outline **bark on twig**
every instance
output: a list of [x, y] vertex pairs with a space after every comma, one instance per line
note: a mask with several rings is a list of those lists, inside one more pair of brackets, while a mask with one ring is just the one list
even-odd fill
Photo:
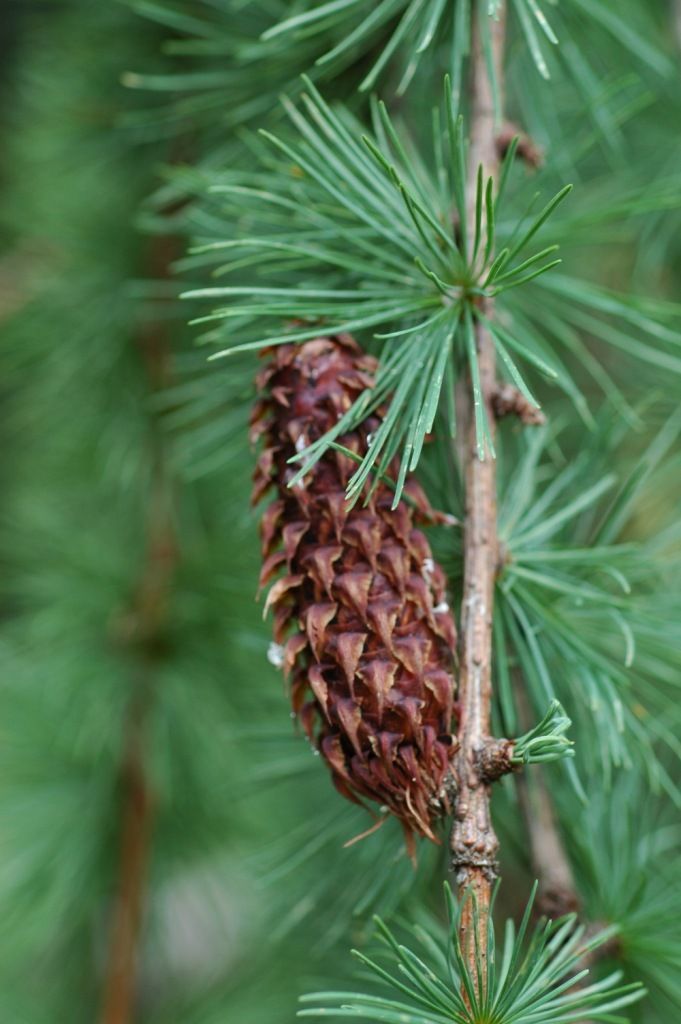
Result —
[[[475, 903], [479, 911], [478, 945], [482, 955], [483, 986], [486, 978], [486, 935], [491, 891], [497, 872], [496, 856], [498, 843], [491, 820], [489, 785], [481, 775], [478, 758], [490, 731], [491, 678], [491, 633], [495, 577], [497, 564], [496, 493], [495, 461], [489, 455], [482, 461], [477, 456], [473, 409], [468, 410], [464, 427], [464, 452], [466, 496], [463, 602], [461, 622], [459, 698], [460, 706], [460, 752], [456, 760], [459, 786], [451, 838], [454, 871], [460, 897], [469, 894], [463, 905], [460, 926], [461, 943], [473, 978], [477, 977], [473, 919]], [[495, 119], [492, 89], [475, 17], [470, 80], [471, 107], [467, 205], [469, 231], [474, 231], [477, 167], [482, 164], [485, 177], [498, 171], [497, 127]], [[486, 329], [476, 325], [476, 343], [483, 399], [492, 430], [494, 421], [492, 400], [496, 387], [494, 342]], [[497, 84], [501, 87], [504, 40], [504, 5], [497, 20], [490, 23]]]
[[481, 777], [485, 782], [490, 783], [497, 781], [506, 775], [520, 770], [522, 766], [513, 762], [512, 758], [515, 745], [514, 740], [503, 739], [489, 739], [478, 753], [478, 771]]

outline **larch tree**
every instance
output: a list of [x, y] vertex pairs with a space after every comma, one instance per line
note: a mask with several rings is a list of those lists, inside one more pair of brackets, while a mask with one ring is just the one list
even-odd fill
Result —
[[[14, 1020], [134, 1024], [278, 1023], [302, 1015], [407, 1024], [541, 1024], [670, 1020], [681, 1005], [677, 697], [681, 666], [678, 485], [681, 309], [675, 301], [681, 200], [678, 12], [672, 3], [518, 0], [295, 0], [129, 0], [106, 11], [85, 0], [27, 14], [5, 90], [3, 221], [8, 229], [0, 271], [0, 314], [5, 322], [3, 412], [4, 543], [0, 891], [3, 985]], [[360, 976], [350, 985], [340, 949], [356, 944]]]

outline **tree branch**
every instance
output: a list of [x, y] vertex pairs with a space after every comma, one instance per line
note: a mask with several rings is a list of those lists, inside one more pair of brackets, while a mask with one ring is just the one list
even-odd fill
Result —
[[105, 971], [101, 1019], [102, 1024], [129, 1024], [133, 1015], [138, 942], [143, 910], [143, 897], [151, 842], [153, 811], [153, 798], [147, 780], [144, 762], [144, 745], [146, 710], [140, 707], [131, 708], [122, 773], [122, 812], [118, 887], [112, 911], [111, 929]]
[[[458, 792], [451, 838], [454, 871], [460, 897], [467, 891], [471, 896], [462, 908], [459, 937], [473, 977], [477, 976], [474, 936], [473, 901], [479, 912], [479, 951], [482, 956], [483, 986], [486, 978], [485, 956], [490, 898], [497, 871], [496, 856], [498, 842], [490, 816], [490, 786], [480, 774], [480, 754], [490, 731], [492, 614], [498, 554], [496, 519], [496, 466], [489, 452], [483, 461], [477, 455], [473, 408], [468, 409], [463, 427], [466, 500], [463, 600], [461, 619], [459, 698], [460, 710], [460, 752], [457, 759]], [[466, 195], [469, 231], [474, 231], [477, 169], [482, 164], [485, 177], [498, 171], [497, 129], [491, 84], [480, 37], [476, 9], [474, 15], [470, 81], [471, 109], [469, 162]], [[493, 397], [496, 390], [495, 353], [493, 341], [487, 330], [476, 325], [476, 343], [482, 392], [491, 431], [494, 423]], [[496, 82], [501, 87], [505, 21], [503, 6], [497, 20], [490, 23]], [[491, 303], [486, 299], [486, 314], [491, 315]]]
[[[104, 972], [101, 1024], [130, 1024], [134, 1016], [138, 945], [144, 909], [144, 895], [153, 829], [154, 798], [145, 763], [145, 750], [148, 722], [158, 661], [163, 655], [168, 608], [178, 556], [174, 520], [173, 484], [168, 465], [163, 437], [157, 425], [151, 423], [151, 438], [154, 462], [152, 487], [146, 514], [147, 550], [136, 592], [122, 624], [121, 639], [135, 656], [136, 692], [129, 708], [121, 770], [120, 852], [117, 885], [111, 915], [109, 944]], [[167, 385], [169, 347], [166, 332], [157, 321], [139, 333], [138, 341], [151, 393]], [[154, 277], [166, 277], [174, 250], [173, 242], [165, 237], [153, 241], [149, 260]]]
[[[517, 791], [524, 825], [529, 840], [532, 871], [539, 884], [536, 905], [538, 915], [554, 920], [568, 914], [581, 912], [582, 906], [575, 883], [573, 874], [558, 827], [550, 794], [540, 771], [523, 773], [516, 776]], [[616, 956], [618, 952], [618, 942], [616, 936], [583, 956], [580, 965], [581, 969], [590, 968], [604, 957]], [[586, 937], [592, 937], [605, 927], [602, 923], [587, 924]], [[583, 978], [574, 988], [585, 987], [589, 982]], [[576, 1024], [592, 1024], [588, 1019]]]
[[539, 883], [536, 907], [540, 914], [552, 919], [578, 911], [580, 905], [570, 865], [559, 834], [550, 797], [540, 772], [538, 768], [533, 773], [524, 773], [516, 776], [519, 801], [529, 842], [532, 870]]

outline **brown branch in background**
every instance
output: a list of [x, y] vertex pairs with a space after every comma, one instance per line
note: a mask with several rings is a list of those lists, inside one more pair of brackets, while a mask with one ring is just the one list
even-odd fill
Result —
[[[559, 830], [550, 794], [540, 769], [516, 775], [517, 791], [526, 834], [529, 838], [532, 872], [539, 883], [535, 908], [539, 915], [554, 920], [569, 914], [580, 913], [582, 906], [572, 871]], [[590, 968], [604, 958], [617, 955], [619, 947], [616, 935], [581, 957], [580, 969]], [[604, 923], [594, 922], [587, 925], [585, 939], [590, 939], [603, 929]], [[575, 988], [585, 987], [591, 982], [585, 977], [576, 984]], [[588, 1019], [575, 1024], [592, 1024]]]
[[529, 839], [532, 871], [539, 884], [537, 896], [536, 909], [541, 915], [554, 919], [580, 910], [581, 905], [577, 892], [571, 868], [561, 840], [550, 796], [539, 768], [531, 772], [521, 774], [516, 777], [517, 791], [526, 833]]
[[112, 911], [109, 945], [106, 962], [101, 1020], [102, 1024], [128, 1024], [132, 1019], [134, 1000], [138, 940], [143, 912], [143, 899], [151, 841], [153, 813], [153, 796], [147, 781], [144, 760], [146, 715], [140, 706], [131, 710], [121, 780], [122, 812], [118, 886]]
[[[572, 870], [559, 829], [550, 793], [540, 768], [536, 767], [533, 771], [521, 773], [516, 776], [517, 791], [525, 832], [529, 840], [531, 869], [538, 885], [535, 909], [539, 916], [554, 920], [566, 915], [581, 912], [582, 906]], [[618, 941], [616, 936], [582, 956], [580, 969], [588, 968], [605, 957], [617, 955]], [[528, 728], [530, 720], [529, 706], [522, 681], [516, 673], [514, 685], [520, 725], [523, 732]], [[585, 931], [587, 940], [605, 927], [600, 923], [590, 923]], [[590, 982], [583, 978], [576, 987], [584, 987]], [[587, 1019], [575, 1024], [591, 1024]]]
[[[488, 452], [484, 461], [478, 458], [473, 410], [469, 404], [462, 430], [466, 499], [463, 599], [461, 618], [459, 697], [460, 711], [460, 752], [457, 758], [458, 793], [450, 842], [459, 897], [469, 894], [463, 905], [460, 926], [460, 940], [473, 978], [477, 977], [473, 916], [475, 903], [479, 912], [479, 949], [483, 959], [481, 983], [485, 985], [488, 914], [492, 888], [497, 872], [496, 856], [498, 843], [490, 815], [490, 787], [480, 771], [480, 755], [490, 730], [492, 631], [493, 600], [498, 551], [496, 520], [496, 478], [495, 461]], [[497, 174], [499, 160], [492, 88], [475, 16], [470, 63], [470, 89], [471, 103], [469, 163], [467, 185], [467, 217], [471, 241], [474, 229], [477, 168], [482, 165], [485, 177]], [[482, 393], [491, 431], [494, 424], [493, 396], [496, 390], [495, 349], [489, 331], [476, 324], [476, 343]], [[503, 4], [497, 20], [490, 20], [492, 53], [497, 83], [501, 89], [505, 22]], [[486, 314], [491, 314], [491, 302], [485, 300]]]
[[[158, 662], [163, 656], [168, 610], [178, 555], [174, 518], [173, 484], [162, 436], [157, 424], [152, 421], [150, 425], [154, 464], [151, 491], [146, 513], [146, 552], [137, 589], [129, 609], [119, 625], [119, 637], [133, 657], [136, 691], [129, 708], [120, 776], [120, 847], [117, 882], [111, 913], [109, 940], [105, 963], [100, 1024], [131, 1024], [134, 1014], [139, 937], [143, 918], [145, 889], [153, 830], [154, 798], [145, 762], [146, 739]], [[139, 331], [138, 340], [151, 394], [166, 386], [168, 377], [169, 343], [166, 330], [156, 321]], [[166, 277], [176, 248], [171, 239], [160, 238], [153, 241], [148, 270], [154, 278]]]
[[[529, 849], [532, 871], [538, 883], [538, 890], [535, 908], [540, 915], [553, 919], [581, 910], [581, 905], [570, 864], [559, 830], [550, 794], [540, 768], [536, 767], [532, 772], [524, 773], [516, 778], [518, 798], [526, 834], [529, 840]], [[532, 717], [524, 682], [517, 668], [513, 673], [514, 694], [520, 728], [524, 733], [529, 728]]]
[[[567, 914], [580, 912], [581, 902], [577, 893], [571, 868], [559, 833], [550, 795], [539, 769], [516, 776], [517, 791], [526, 833], [529, 839], [532, 871], [538, 882], [538, 888], [535, 909], [539, 915], [555, 920]], [[590, 956], [595, 960], [602, 952], [598, 947]], [[585, 957], [580, 967], [588, 967], [591, 961]], [[576, 1024], [591, 1024], [587, 1020]]]

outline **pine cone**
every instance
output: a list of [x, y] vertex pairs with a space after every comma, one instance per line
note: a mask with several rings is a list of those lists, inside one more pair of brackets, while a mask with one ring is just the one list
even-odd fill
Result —
[[[261, 530], [263, 560], [261, 587], [283, 570], [267, 596], [265, 609], [274, 608], [274, 635], [286, 674], [292, 673], [291, 694], [293, 708], [308, 736], [329, 764], [335, 785], [344, 796], [359, 803], [364, 796], [388, 807], [402, 822], [410, 841], [414, 832], [434, 839], [433, 821], [449, 810], [446, 786], [456, 742], [452, 729], [454, 682], [451, 670], [456, 637], [454, 621], [445, 601], [445, 575], [434, 562], [427, 539], [414, 525], [415, 514], [427, 521], [432, 512], [420, 487], [412, 481], [404, 488], [409, 498], [392, 511], [393, 491], [381, 482], [366, 505], [348, 506], [344, 492], [357, 463], [338, 451], [328, 452], [296, 487], [287, 486], [296, 471], [287, 460], [326, 432], [372, 382], [376, 364], [348, 335], [277, 347], [257, 380], [262, 395], [252, 415], [252, 440], [265, 436], [254, 477], [254, 504], [273, 485], [278, 495], [263, 515]], [[381, 421], [375, 414], [356, 430], [338, 439], [343, 446], [362, 456]]]

